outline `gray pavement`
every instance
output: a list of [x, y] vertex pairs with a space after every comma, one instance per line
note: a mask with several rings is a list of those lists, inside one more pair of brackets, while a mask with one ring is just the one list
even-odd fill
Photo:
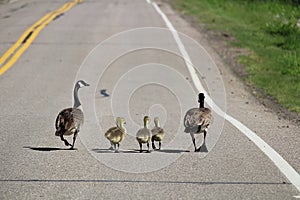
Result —
[[[0, 199], [292, 199], [300, 193], [287, 179], [267, 156], [236, 128], [216, 115], [208, 137], [208, 154], [194, 154], [190, 136], [183, 133], [182, 119], [186, 110], [197, 105], [197, 93], [185, 64], [179, 54], [178, 48], [172, 36], [166, 29], [150, 28], [144, 27], [167, 27], [152, 5], [142, 0], [116, 0], [106, 1], [86, 0], [46, 26], [31, 45], [13, 66], [0, 77], [0, 147], [1, 145]], [[284, 119], [280, 119], [272, 112], [259, 103], [221, 61], [202, 35], [181, 18], [166, 4], [159, 5], [179, 32], [186, 34], [203, 45], [219, 68], [215, 69], [213, 63], [202, 50], [182, 34], [181, 37], [194, 63], [199, 67], [198, 76], [211, 94], [223, 97], [214, 99], [228, 113], [246, 125], [276, 150], [296, 171], [300, 171], [299, 127]], [[16, 41], [23, 32], [47, 13], [60, 7], [67, 1], [48, 1], [20, 0], [15, 2], [0, 5], [0, 56]], [[81, 77], [92, 85], [81, 90], [79, 94], [82, 101], [86, 119], [76, 145], [76, 150], [68, 151], [61, 140], [54, 135], [54, 120], [60, 109], [72, 106], [72, 93], [74, 82]], [[149, 114], [152, 119], [159, 114], [167, 134], [161, 152], [137, 153], [138, 145], [134, 137], [136, 132], [142, 125], [142, 117]], [[104, 133], [109, 127], [114, 126], [114, 118], [119, 115], [126, 117], [128, 134], [120, 147], [121, 152], [117, 154], [107, 150], [109, 143], [104, 137]], [[99, 94], [99, 89], [106, 89], [111, 97], [104, 97]]]

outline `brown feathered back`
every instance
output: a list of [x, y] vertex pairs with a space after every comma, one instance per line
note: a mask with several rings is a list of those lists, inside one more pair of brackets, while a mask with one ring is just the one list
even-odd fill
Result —
[[65, 135], [72, 135], [77, 129], [83, 125], [84, 120], [84, 116], [82, 110], [78, 108], [68, 108], [63, 110], [58, 114], [55, 125], [56, 127], [56, 133], [55, 133], [57, 136], [62, 134]]
[[[185, 116], [184, 120], [185, 132], [190, 133], [190, 132], [197, 133], [203, 132], [204, 130], [208, 128], [212, 121], [212, 114], [210, 109], [206, 108], [193, 108], [189, 110], [188, 110]], [[200, 129], [199, 131], [199, 127], [200, 125]]]

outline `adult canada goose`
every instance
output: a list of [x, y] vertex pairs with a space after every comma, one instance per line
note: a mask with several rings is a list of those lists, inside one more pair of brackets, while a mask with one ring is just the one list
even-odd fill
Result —
[[148, 116], [145, 116], [144, 119], [144, 128], [143, 128], [139, 130], [138, 131], [136, 135], [136, 138], [139, 144], [140, 148], [140, 152], [142, 152], [142, 144], [145, 143], [146, 143], [148, 148], [147, 152], [149, 153], [150, 152], [149, 145], [151, 138], [151, 132], [149, 128], [148, 129], [149, 125], [149, 122], [150, 120]]
[[[199, 108], [193, 108], [187, 111], [187, 112], [184, 119], [185, 133], [190, 133], [194, 147], [195, 147], [195, 152], [199, 152], [199, 151], [203, 152], [207, 152], [207, 149], [205, 144], [205, 140], [208, 128], [212, 121], [212, 114], [210, 109], [204, 107], [204, 99], [205, 97], [203, 93], [200, 93], [198, 97], [199, 99], [198, 101], [200, 104]], [[199, 133], [204, 133], [203, 145], [198, 148], [196, 147], [196, 143], [195, 139], [194, 134], [201, 134]]]
[[111, 144], [114, 148], [115, 152], [118, 152], [119, 150], [120, 143], [122, 142], [125, 136], [126, 132], [126, 127], [125, 129], [124, 124], [126, 124], [125, 119], [120, 117], [117, 117], [116, 120], [116, 127], [113, 127], [107, 130], [106, 134], [105, 132], [105, 137], [109, 140]]
[[157, 117], [154, 118], [155, 127], [151, 130], [152, 134], [152, 139], [151, 137], [152, 144], [152, 148], [155, 150], [156, 149], [155, 142], [156, 141], [160, 142], [159, 143], [159, 151], [161, 148], [161, 143], [164, 137], [164, 129], [160, 127], [159, 118]]
[[[56, 131], [55, 134], [56, 136], [60, 136], [61, 140], [65, 143], [66, 146], [71, 146], [71, 149], [73, 149], [78, 133], [79, 133], [84, 121], [84, 115], [82, 110], [82, 106], [79, 100], [78, 95], [78, 90], [83, 87], [88, 86], [90, 85], [82, 80], [79, 80], [75, 85], [73, 93], [74, 100], [74, 104], [72, 108], [67, 108], [61, 111], [58, 115], [55, 122]], [[72, 145], [63, 137], [66, 136], [70, 136], [68, 135], [73, 135], [73, 141]]]

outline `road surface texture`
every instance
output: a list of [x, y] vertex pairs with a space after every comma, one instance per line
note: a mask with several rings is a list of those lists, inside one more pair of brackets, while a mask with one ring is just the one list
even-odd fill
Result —
[[[75, 4], [67, 11], [57, 16], [37, 34], [31, 44], [9, 69], [0, 76], [0, 141], [1, 145], [0, 199], [281, 199], [295, 199], [299, 197], [300, 147], [299, 127], [286, 119], [281, 119], [258, 102], [222, 62], [202, 35], [174, 12], [167, 4], [158, 2], [154, 4], [145, 0], [85, 0]], [[183, 132], [183, 117], [188, 108], [197, 107], [197, 87], [194, 83], [197, 76], [214, 101], [229, 115], [246, 126], [274, 149], [296, 173], [295, 179], [288, 178], [285, 171], [286, 167], [274, 165], [279, 162], [271, 159], [259, 147], [240, 130], [214, 112], [214, 122], [208, 134], [207, 145], [209, 153], [194, 153], [190, 136]], [[70, 1], [57, 1], [19, 0], [8, 3], [0, 4], [0, 52], [1, 56], [15, 43], [27, 29], [48, 13], [57, 10]], [[81, 77], [92, 86], [80, 90], [79, 94], [85, 113], [85, 122], [75, 146], [75, 150], [69, 150], [55, 134], [54, 122], [59, 110], [72, 105], [72, 94], [74, 83]], [[149, 114], [153, 127], [153, 117], [159, 116], [167, 133], [161, 150], [150, 153], [138, 153], [138, 144], [135, 138], [135, 132], [143, 126], [142, 117]], [[105, 131], [115, 124], [114, 118], [120, 115], [126, 117], [128, 134], [121, 145], [119, 154], [107, 149], [111, 146], [104, 136]], [[182, 49], [186, 50], [195, 66], [201, 65], [196, 74], [191, 74], [185, 62], [181, 57]], [[164, 14], [177, 31], [189, 36], [192, 40], [183, 35], [179, 36], [184, 46], [178, 46], [178, 41], [169, 30]], [[208, 54], [201, 55], [197, 53], [203, 51], [202, 47], [194, 48], [193, 40], [204, 46]], [[104, 88], [110, 96], [105, 97], [99, 93]], [[219, 68], [214, 69], [208, 53]]]

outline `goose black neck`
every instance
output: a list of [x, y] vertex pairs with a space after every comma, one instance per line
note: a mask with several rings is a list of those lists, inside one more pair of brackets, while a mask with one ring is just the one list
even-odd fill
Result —
[[74, 106], [72, 107], [77, 108], [80, 106], [81, 106], [81, 104], [78, 97], [78, 91], [80, 87], [76, 85], [74, 89], [74, 94], [73, 92], [74, 98]]
[[199, 93], [198, 97], [198, 101], [200, 105], [199, 104], [199, 108], [204, 108], [204, 101], [205, 97], [203, 93]]
[[204, 108], [204, 100], [199, 100], [199, 108]]

